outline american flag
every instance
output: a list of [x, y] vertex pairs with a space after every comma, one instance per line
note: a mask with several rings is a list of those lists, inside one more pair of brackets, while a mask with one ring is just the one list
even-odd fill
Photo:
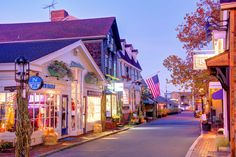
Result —
[[148, 86], [151, 91], [152, 94], [154, 98], [158, 98], [156, 97], [160, 96], [160, 87], [158, 75], [157, 74], [151, 77], [146, 79], [146, 82]]

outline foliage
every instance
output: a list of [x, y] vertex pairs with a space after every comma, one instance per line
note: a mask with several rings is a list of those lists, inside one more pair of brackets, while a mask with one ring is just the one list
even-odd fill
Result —
[[[208, 18], [210, 20], [216, 22], [220, 20], [220, 5], [218, 0], [199, 0], [201, 1], [196, 3], [197, 7], [195, 11], [191, 13], [187, 13], [184, 18], [184, 23], [180, 24], [176, 29], [177, 33], [178, 31], [177, 37], [183, 44], [183, 48], [187, 50], [187, 53], [191, 59], [192, 54], [192, 50], [197, 49], [203, 48], [205, 46], [210, 42], [206, 40], [206, 38], [205, 25]], [[208, 17], [213, 17], [211, 18]]]
[[209, 43], [206, 39], [205, 24], [209, 16], [211, 21], [219, 21], [220, 13], [220, 6], [218, 0], [200, 0], [197, 4], [196, 10], [191, 13], [187, 13], [184, 18], [184, 23], [180, 24], [176, 29], [178, 33], [177, 36], [178, 40], [183, 43], [183, 47], [186, 51], [186, 57], [187, 58], [183, 59], [175, 55], [168, 56], [164, 61], [163, 64], [171, 73], [171, 78], [170, 82], [174, 85], [178, 86], [182, 89], [188, 90], [191, 89], [193, 90], [196, 95], [201, 87], [207, 92], [207, 86], [209, 81], [215, 80], [215, 78], [209, 75], [207, 70], [193, 70], [193, 50], [197, 49], [201, 49]]
[[4, 152], [5, 150], [13, 148], [13, 143], [11, 142], [4, 142], [0, 143], [0, 152]]
[[95, 73], [91, 72], [89, 72], [85, 75], [85, 79], [84, 77], [86, 83], [93, 84], [99, 83], [98, 82], [98, 78], [97, 78]]
[[68, 76], [68, 78], [72, 79], [73, 77], [71, 70], [63, 61], [58, 61], [56, 60], [52, 62], [48, 67], [48, 71], [50, 74], [52, 76], [60, 78], [65, 78], [63, 77]]

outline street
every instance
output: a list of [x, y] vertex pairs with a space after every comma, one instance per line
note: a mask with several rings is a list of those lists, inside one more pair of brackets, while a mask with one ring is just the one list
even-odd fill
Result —
[[136, 127], [124, 132], [91, 142], [68, 149], [51, 155], [53, 157], [133, 157], [131, 156], [140, 157], [184, 157], [192, 144], [196, 139], [200, 133], [199, 121], [193, 117], [192, 112], [183, 112], [177, 115], [172, 115], [164, 118], [158, 119], [149, 123]]

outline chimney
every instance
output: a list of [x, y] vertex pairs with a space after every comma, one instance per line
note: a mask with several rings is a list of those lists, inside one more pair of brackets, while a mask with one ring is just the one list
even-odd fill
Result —
[[55, 10], [51, 11], [51, 21], [63, 21], [63, 19], [64, 19], [68, 16], [69, 16], [68, 12], [65, 10]]

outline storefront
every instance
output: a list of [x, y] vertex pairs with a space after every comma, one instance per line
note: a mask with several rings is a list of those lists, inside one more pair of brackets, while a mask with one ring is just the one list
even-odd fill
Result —
[[[41, 56], [35, 60], [31, 62], [31, 76], [37, 75], [43, 79], [43, 87], [38, 90], [29, 90], [29, 99], [28, 106], [29, 116], [33, 133], [31, 137], [31, 145], [39, 144], [43, 142], [42, 138], [44, 130], [52, 127], [60, 139], [61, 138], [69, 136], [75, 136], [83, 133], [85, 123], [88, 121], [88, 130], [92, 130], [92, 126], [89, 126], [91, 122], [99, 122], [101, 115], [101, 93], [102, 86], [105, 84], [105, 79], [98, 67], [81, 41], [77, 41], [71, 45], [62, 48], [45, 56]], [[15, 134], [17, 117], [16, 116], [17, 111], [16, 96], [16, 87], [17, 85], [14, 79], [14, 63], [0, 63], [0, 140], [15, 142]], [[99, 83], [93, 85], [92, 91], [97, 91], [93, 94], [89, 91], [85, 82], [85, 75], [91, 71], [96, 76]], [[87, 105], [88, 117], [87, 121], [84, 122], [83, 115], [86, 111], [86, 105]], [[83, 98], [86, 97], [87, 104], [84, 104]], [[55, 71], [49, 71], [55, 68], [61, 70]], [[51, 44], [57, 44], [56, 40]], [[66, 71], [65, 75], [61, 72]], [[26, 51], [25, 53], [31, 53]]]
[[87, 120], [86, 131], [92, 131], [95, 123], [97, 123], [101, 124], [101, 101], [102, 91], [100, 91], [97, 89], [90, 89], [88, 90], [87, 91], [87, 95], [86, 97], [87, 101], [86, 101], [87, 103], [85, 104], [87, 109], [86, 112], [87, 116]]

